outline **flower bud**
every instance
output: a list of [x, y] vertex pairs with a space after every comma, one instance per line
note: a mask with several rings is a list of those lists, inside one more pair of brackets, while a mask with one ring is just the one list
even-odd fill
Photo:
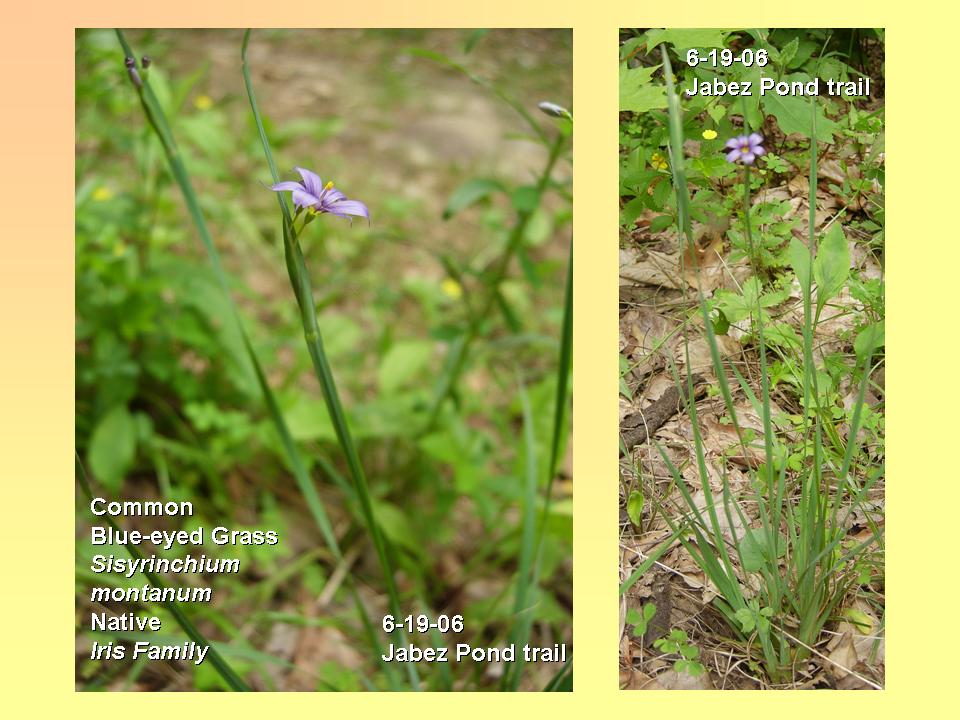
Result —
[[141, 65], [144, 70], [148, 69], [150, 67], [152, 60], [149, 55], [143, 55], [141, 59]]
[[552, 117], [571, 119], [573, 118], [569, 110], [554, 103], [545, 101], [538, 104], [538, 108], [544, 113]]
[[142, 81], [136, 66], [136, 60], [132, 57], [125, 57], [125, 64], [131, 81], [137, 89], [142, 88]]

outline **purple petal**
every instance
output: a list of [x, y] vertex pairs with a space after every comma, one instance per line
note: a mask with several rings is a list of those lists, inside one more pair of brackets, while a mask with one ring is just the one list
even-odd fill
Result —
[[751, 146], [758, 145], [762, 144], [764, 140], [763, 136], [756, 132], [750, 134], [748, 139], [751, 145]]
[[728, 149], [738, 148], [740, 145], [740, 139], [735, 137], [727, 141], [724, 147]]
[[756, 157], [754, 153], [750, 152], [744, 152], [741, 156], [742, 162], [747, 165], [752, 165], [754, 162]]
[[274, 191], [285, 191], [304, 190], [304, 186], [302, 184], [292, 181], [284, 181], [273, 185], [269, 188]]
[[731, 162], [735, 162], [740, 156], [740, 151], [739, 147], [738, 147], [730, 151], [726, 156], [727, 161]]
[[320, 177], [311, 171], [300, 167], [296, 167], [295, 170], [300, 174], [303, 179], [303, 185], [308, 192], [315, 196], [319, 196], [323, 189], [323, 183]]
[[293, 191], [292, 196], [293, 201], [296, 207], [308, 207], [316, 205], [318, 202], [318, 198], [314, 195], [298, 188]]
[[331, 188], [331, 189], [324, 192], [322, 199], [324, 205], [344, 199], [347, 197], [341, 192], [335, 188]]
[[753, 146], [752, 150], [756, 155], [761, 156], [765, 154], [766, 150], [762, 146], [758, 145], [754, 147]]
[[328, 212], [341, 217], [347, 217], [348, 215], [361, 216], [369, 219], [369, 211], [366, 205], [360, 201], [350, 200], [339, 200], [329, 205]]

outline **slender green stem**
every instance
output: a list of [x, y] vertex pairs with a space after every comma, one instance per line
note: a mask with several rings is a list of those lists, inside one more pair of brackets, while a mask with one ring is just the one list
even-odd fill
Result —
[[[323, 504], [309, 475], [251, 342], [233, 300], [227, 276], [198, 201], [166, 117], [149, 83], [148, 81], [136, 88], [145, 116], [161, 143], [173, 175], [187, 204], [188, 210], [203, 244], [217, 281], [229, 305], [231, 318], [241, 338], [248, 358], [253, 368], [262, 395], [285, 452], [289, 467], [326, 544], [337, 561], [342, 561], [343, 555]], [[378, 659], [380, 644], [368, 614], [352, 582], [348, 582], [347, 586]], [[117, 30], [117, 36], [126, 57], [136, 57], [121, 30]], [[390, 683], [395, 686], [393, 669], [387, 666]]]
[[473, 82], [491, 92], [520, 115], [537, 138], [545, 145], [549, 143], [547, 135], [522, 104], [514, 99], [490, 82], [474, 74], [465, 66], [440, 53], [422, 48], [406, 48], [410, 55], [423, 57], [460, 72]]
[[[514, 622], [511, 633], [511, 643], [516, 649], [525, 645], [529, 637], [537, 594], [535, 566], [536, 544], [536, 512], [535, 508], [538, 472], [532, 408], [527, 390], [522, 380], [518, 378], [518, 391], [523, 419], [523, 438], [525, 462], [521, 527], [521, 551], [518, 566], [514, 607]], [[514, 691], [518, 688], [523, 668], [523, 657], [517, 657], [513, 663], [508, 664], [501, 681], [501, 689]]]
[[[539, 586], [543, 541], [553, 497], [552, 492], [559, 462], [559, 454], [565, 427], [565, 418], [568, 408], [568, 386], [572, 362], [573, 260], [573, 248], [571, 243], [567, 272], [562, 329], [556, 385], [554, 414], [550, 453], [547, 464], [547, 483], [545, 494], [544, 506], [541, 512], [533, 554], [529, 585], [535, 589]], [[522, 613], [526, 602], [519, 589], [522, 582], [525, 566], [522, 557], [518, 574], [518, 593], [516, 607], [517, 614]], [[504, 684], [515, 690], [519, 683], [521, 669], [517, 668], [504, 673]], [[518, 621], [517, 644], [524, 644], [529, 636], [530, 622], [524, 622], [521, 617]]]
[[[473, 316], [466, 333], [451, 344], [444, 370], [441, 374], [434, 392], [433, 401], [424, 431], [429, 432], [435, 427], [445, 400], [456, 387], [460, 375], [464, 369], [471, 345], [478, 338], [484, 321], [490, 314], [498, 300], [501, 286], [507, 274], [512, 259], [521, 246], [526, 228], [533, 215], [533, 211], [520, 211], [517, 221], [510, 234], [506, 246], [495, 267], [488, 285], [486, 298], [479, 311]], [[551, 145], [547, 163], [536, 185], [538, 197], [542, 197], [550, 181], [555, 166], [565, 145], [565, 137], [559, 133]]]
[[[316, 313], [309, 273], [290, 213], [282, 194], [278, 193], [283, 219], [282, 224], [285, 256], [288, 273], [299, 307], [306, 345], [330, 416], [360, 503], [361, 511], [376, 552], [386, 586], [391, 613], [401, 618], [403, 613], [392, 565], [382, 531], [375, 516], [370, 490], [336, 386], [332, 371], [326, 355]], [[252, 111], [266, 158], [275, 182], [279, 179], [271, 148], [256, 101], [247, 59], [250, 31], [246, 30], [241, 53], [243, 75]], [[406, 667], [411, 686], [419, 690], [419, 677], [413, 663], [407, 663]]]

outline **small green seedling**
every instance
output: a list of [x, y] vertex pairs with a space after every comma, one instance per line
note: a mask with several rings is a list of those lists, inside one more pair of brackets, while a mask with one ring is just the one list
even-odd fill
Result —
[[674, 664], [674, 670], [679, 673], [685, 672], [692, 676], [696, 677], [705, 672], [705, 668], [697, 659], [699, 655], [699, 648], [689, 643], [687, 632], [677, 629], [672, 629], [669, 635], [654, 642], [654, 647], [665, 654], [677, 654], [681, 656]]
[[627, 623], [634, 626], [633, 633], [634, 637], [640, 637], [646, 633], [649, 621], [654, 617], [656, 610], [655, 604], [651, 603], [647, 603], [640, 609], [632, 608], [627, 611], [626, 618]]

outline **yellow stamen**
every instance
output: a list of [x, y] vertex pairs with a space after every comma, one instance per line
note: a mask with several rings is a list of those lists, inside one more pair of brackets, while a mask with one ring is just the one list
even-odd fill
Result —
[[324, 186], [324, 190], [329, 190], [333, 188], [334, 186], [334, 182], [332, 181], [328, 181], [328, 183]]

